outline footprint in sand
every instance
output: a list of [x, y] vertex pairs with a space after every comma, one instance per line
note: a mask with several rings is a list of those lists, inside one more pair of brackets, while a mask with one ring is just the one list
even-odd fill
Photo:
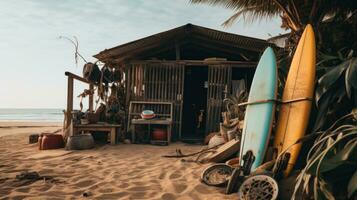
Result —
[[129, 186], [129, 184], [127, 183], [121, 183], [123, 184], [119, 185], [119, 188], [124, 189], [128, 188]]
[[169, 177], [169, 179], [176, 179], [182, 176], [182, 174], [180, 172], [176, 171], [172, 173]]
[[182, 171], [184, 171], [188, 168], [185, 166], [184, 166], [180, 167], [181, 172]]
[[166, 175], [166, 172], [161, 172], [158, 178], [160, 179], [164, 179]]
[[181, 184], [173, 183], [174, 188], [177, 193], [181, 193], [186, 190], [188, 186], [185, 184]]
[[208, 194], [210, 192], [207, 188], [207, 186], [200, 184], [201, 185], [197, 185], [195, 188], [196, 191], [203, 194]]
[[161, 198], [163, 200], [171, 200], [176, 199], [176, 196], [174, 194], [170, 193], [166, 193], [162, 195]]

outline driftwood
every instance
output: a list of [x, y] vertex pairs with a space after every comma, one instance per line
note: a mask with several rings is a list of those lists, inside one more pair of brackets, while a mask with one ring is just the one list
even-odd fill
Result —
[[87, 62], [87, 61], [79, 52], [79, 44], [78, 40], [76, 36], [73, 36], [73, 39], [70, 38], [65, 36], [59, 36], [59, 39], [65, 39], [72, 43], [74, 45], [75, 49], [75, 62], [77, 66], [78, 62], [78, 58], [80, 57], [86, 64]]
[[51, 176], [40, 176], [38, 172], [34, 171], [32, 172], [21, 172], [20, 174], [16, 175], [15, 180], [13, 183], [13, 186], [17, 187], [26, 186], [24, 185], [29, 185], [37, 181], [43, 180], [44, 182], [49, 181], [54, 182], [58, 182]]
[[212, 151], [211, 150], [216, 148], [222, 145], [223, 144], [218, 144], [220, 145], [217, 145], [213, 147], [205, 149], [203, 149], [197, 152], [189, 154], [183, 154], [181, 150], [182, 149], [176, 149], [176, 155], [164, 155], [161, 157], [172, 158], [178, 158], [189, 157], [204, 153], [208, 151]]

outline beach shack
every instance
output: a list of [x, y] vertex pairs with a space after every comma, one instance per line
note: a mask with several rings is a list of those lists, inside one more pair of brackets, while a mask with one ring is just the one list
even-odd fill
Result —
[[[172, 120], [172, 125], [169, 130], [173, 140], [202, 140], [208, 133], [218, 131], [221, 118], [221, 113], [224, 109], [223, 99], [230, 95], [237, 95], [242, 91], [247, 91], [250, 85], [258, 59], [265, 48], [273, 45], [265, 40], [243, 36], [211, 29], [191, 24], [182, 26], [108, 49], [104, 50], [93, 56], [103, 63], [110, 63], [111, 67], [121, 68], [124, 72], [126, 107], [128, 108], [125, 128], [128, 132], [131, 124], [131, 106], [142, 103], [151, 104], [157, 103], [163, 112], [158, 114], [170, 116]], [[140, 110], [132, 111], [137, 114]]]
[[173, 138], [182, 140], [193, 139], [201, 139], [209, 132], [218, 131], [224, 97], [230, 94], [233, 95], [249, 87], [258, 59], [264, 49], [271, 44], [264, 40], [219, 31], [191, 24], [183, 26], [111, 48], [103, 51], [94, 56], [104, 63], [109, 62], [125, 69], [126, 85], [126, 100], [128, 107], [131, 101], [168, 102], [173, 103], [173, 121], [172, 134]]

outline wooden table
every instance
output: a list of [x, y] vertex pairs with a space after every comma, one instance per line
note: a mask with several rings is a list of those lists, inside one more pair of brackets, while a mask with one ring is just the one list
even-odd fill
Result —
[[110, 141], [112, 145], [116, 144], [116, 129], [121, 127], [121, 125], [115, 124], [81, 124], [79, 125], [73, 125], [73, 132], [74, 134], [78, 134], [82, 131], [105, 131], [110, 133]]
[[166, 125], [167, 129], [167, 141], [164, 141], [168, 144], [170, 143], [171, 139], [172, 119], [132, 119], [131, 123], [132, 125], [132, 141], [135, 142], [135, 126], [138, 125], [148, 125], [149, 127], [149, 132], [150, 130], [150, 125]]

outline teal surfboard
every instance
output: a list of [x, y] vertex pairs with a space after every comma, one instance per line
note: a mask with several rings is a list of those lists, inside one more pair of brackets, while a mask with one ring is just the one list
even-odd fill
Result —
[[250, 154], [254, 157], [254, 161], [251, 165], [251, 169], [252, 171], [260, 165], [262, 164], [267, 147], [269, 139], [274, 116], [275, 102], [273, 101], [276, 97], [277, 89], [277, 73], [276, 58], [272, 48], [268, 47], [261, 57], [256, 69], [248, 97], [248, 103], [253, 101], [253, 104], [248, 104], [246, 110], [242, 134], [240, 152], [240, 164], [243, 165], [243, 156]]

